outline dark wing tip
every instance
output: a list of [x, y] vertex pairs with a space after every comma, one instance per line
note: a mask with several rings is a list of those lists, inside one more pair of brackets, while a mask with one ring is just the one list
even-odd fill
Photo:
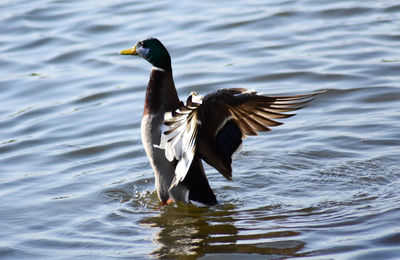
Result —
[[241, 130], [244, 135], [257, 135], [257, 132], [261, 132], [270, 131], [269, 127], [282, 125], [283, 124], [272, 119], [279, 119], [292, 117], [296, 113], [286, 114], [286, 112], [296, 111], [305, 107], [310, 102], [315, 99], [318, 94], [326, 92], [327, 91], [320, 91], [306, 94], [282, 96], [269, 96], [259, 95], [254, 91], [242, 90], [244, 89], [236, 90], [235, 91], [225, 92], [228, 93], [235, 93], [239, 91], [241, 92], [236, 95], [225, 95], [230, 98], [226, 103], [228, 104], [230, 113], [231, 113], [235, 122]]

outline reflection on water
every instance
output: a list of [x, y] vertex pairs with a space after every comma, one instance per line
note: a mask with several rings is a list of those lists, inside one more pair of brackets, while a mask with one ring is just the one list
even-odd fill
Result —
[[[160, 229], [155, 236], [153, 241], [160, 246], [152, 254], [158, 257], [167, 258], [181, 257], [186, 256], [184, 259], [191, 259], [211, 253], [214, 254], [255, 254], [269, 256], [273, 258], [287, 256], [296, 256], [298, 251], [302, 249], [305, 243], [296, 239], [300, 234], [299, 232], [287, 230], [279, 231], [252, 232], [251, 224], [248, 228], [240, 227], [236, 227], [239, 221], [261, 221], [256, 219], [251, 220], [247, 218], [241, 219], [238, 213], [233, 205], [221, 205], [213, 208], [201, 207], [180, 204], [180, 205], [170, 205], [163, 209], [158, 216], [147, 217], [141, 220], [141, 223]], [[268, 216], [269, 220], [279, 219], [285, 216]], [[265, 227], [266, 231], [270, 228]]]

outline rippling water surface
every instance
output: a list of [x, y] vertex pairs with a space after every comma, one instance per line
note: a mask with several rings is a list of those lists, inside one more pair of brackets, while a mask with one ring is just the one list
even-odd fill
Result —
[[[0, 232], [0, 259], [145, 259], [149, 258], [216, 259], [271, 259], [292, 258], [315, 259], [400, 259], [400, 5], [394, 1], [230, 1], [184, 1], [174, 4], [167, 1], [97, 1], [5, 0], [0, 3]], [[208, 208], [185, 205], [160, 206], [155, 193], [153, 175], [140, 141], [140, 124], [144, 94], [151, 66], [142, 59], [117, 55], [119, 51], [148, 36], [155, 36], [162, 40], [172, 55], [175, 81], [182, 100], [193, 90], [203, 94], [224, 87], [244, 87], [270, 94], [295, 94], [328, 89], [295, 117], [285, 120], [285, 124], [257, 137], [247, 139], [234, 164], [234, 182], [228, 182], [212, 168], [206, 167], [209, 180], [220, 202], [219, 206]]]

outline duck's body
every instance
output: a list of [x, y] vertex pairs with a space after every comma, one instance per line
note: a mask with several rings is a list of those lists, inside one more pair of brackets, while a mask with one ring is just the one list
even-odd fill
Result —
[[174, 83], [169, 53], [159, 40], [150, 38], [139, 42], [131, 49], [123, 50], [121, 54], [139, 55], [149, 61], [154, 67], [151, 71], [146, 93], [143, 116], [141, 126], [142, 141], [147, 155], [154, 171], [156, 188], [159, 199], [164, 204], [170, 201], [199, 202], [208, 205], [215, 205], [217, 201], [205, 175], [202, 160], [214, 167], [225, 177], [230, 180], [232, 176], [232, 156], [238, 149], [246, 135], [255, 135], [260, 131], [270, 131], [269, 127], [282, 124], [271, 119], [287, 118], [293, 115], [281, 113], [299, 109], [309, 102], [316, 93], [293, 96], [270, 97], [259, 95], [255, 92], [237, 88], [220, 90], [202, 97], [194, 92], [190, 95], [185, 105], [179, 100]]
[[[176, 160], [169, 161], [165, 155], [165, 151], [155, 146], [160, 144], [164, 122], [164, 115], [165, 113], [174, 111], [179, 108], [182, 104], [179, 99], [174, 84], [172, 72], [157, 68], [153, 68], [150, 74], [150, 78], [146, 92], [144, 111], [141, 124], [141, 132], [142, 142], [146, 153], [154, 172], [156, 189], [160, 201], [164, 204], [170, 200], [187, 202], [194, 200], [209, 205], [216, 204], [216, 199], [205, 177], [204, 170], [200, 158], [196, 158], [193, 162], [185, 182], [181, 182], [171, 189], [170, 188], [173, 179], [175, 175], [175, 169], [177, 164]], [[190, 186], [193, 186], [190, 193]]]
[[[141, 132], [142, 142], [154, 172], [155, 178], [155, 182], [160, 200], [166, 202], [169, 198], [169, 193], [167, 184], [172, 182], [174, 172], [176, 165], [176, 161], [168, 161], [163, 150], [155, 147], [154, 144], [159, 144], [161, 136], [161, 129], [164, 122], [164, 114], [167, 112], [172, 111], [178, 108], [180, 103], [175, 88], [173, 84], [172, 73], [159, 69], [153, 68], [150, 75], [150, 78], [146, 93], [144, 109], [141, 125]], [[161, 100], [161, 96], [167, 96], [168, 98]]]

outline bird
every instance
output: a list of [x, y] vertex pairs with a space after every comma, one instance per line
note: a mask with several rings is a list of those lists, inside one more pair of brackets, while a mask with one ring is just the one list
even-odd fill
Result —
[[203, 96], [195, 92], [191, 92], [185, 103], [179, 100], [174, 81], [170, 55], [166, 47], [156, 38], [151, 37], [139, 41], [131, 48], [121, 50], [119, 54], [139, 56], [153, 65], [146, 90], [143, 113], [141, 124], [141, 137], [143, 146], [154, 173], [157, 195], [162, 205], [179, 202], [209, 206], [217, 205], [218, 201], [206, 177], [202, 161], [212, 166], [228, 180], [232, 180], [232, 157], [239, 150], [245, 137], [256, 135], [260, 132], [267, 132], [272, 127], [284, 124], [275, 120], [291, 117], [296, 114], [288, 113], [305, 107], [319, 92], [295, 95], [281, 96], [268, 96], [243, 88], [224, 88]]

